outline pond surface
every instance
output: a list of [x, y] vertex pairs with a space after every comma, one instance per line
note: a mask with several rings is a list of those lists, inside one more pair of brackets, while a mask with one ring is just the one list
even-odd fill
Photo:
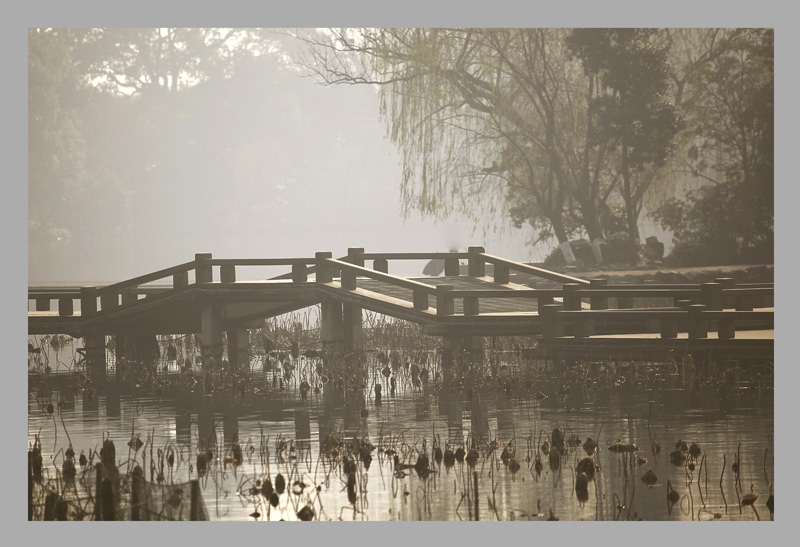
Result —
[[[605, 364], [579, 365], [566, 372], [545, 364], [516, 360], [513, 366], [484, 370], [485, 379], [442, 389], [435, 369], [421, 383], [408, 366], [388, 370], [373, 356], [359, 385], [328, 381], [315, 359], [301, 357], [296, 368], [283, 362], [262, 369], [260, 364], [231, 384], [207, 394], [200, 381], [173, 362], [159, 367], [148, 382], [110, 382], [105, 390], [86, 387], [79, 371], [44, 374], [34, 366], [29, 375], [28, 434], [30, 447], [39, 439], [47, 478], [59, 475], [68, 445], [89, 459], [89, 470], [106, 437], [114, 441], [120, 471], [142, 465], [146, 481], [181, 484], [198, 478], [210, 520], [294, 520], [305, 505], [318, 520], [546, 520], [551, 517], [568, 520], [772, 520], [767, 504], [774, 478], [774, 409], [771, 369], [701, 370], [690, 380], [663, 365], [616, 367]], [[287, 485], [271, 506], [265, 482], [277, 487], [279, 473]], [[198, 477], [198, 457], [208, 446], [212, 452], [204, 476]], [[541, 445], [557, 443], [560, 429], [565, 440], [559, 459]], [[585, 488], [576, 488], [578, 464], [591, 478]], [[137, 451], [127, 446], [134, 434], [145, 444]], [[376, 400], [374, 384], [383, 384], [380, 405]], [[583, 447], [590, 437], [598, 444], [596, 452]], [[671, 456], [680, 440], [687, 442], [682, 453]], [[759, 496], [751, 507], [747, 502], [749, 493]], [[581, 461], [591, 455], [594, 466]], [[649, 486], [642, 478], [655, 475]], [[171, 453], [173, 465], [163, 463]]]

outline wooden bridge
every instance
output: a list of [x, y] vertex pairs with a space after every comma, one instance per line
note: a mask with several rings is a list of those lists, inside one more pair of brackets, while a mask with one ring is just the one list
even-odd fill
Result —
[[[700, 284], [609, 284], [603, 279], [585, 280], [487, 254], [482, 247], [470, 247], [467, 252], [437, 253], [366, 253], [363, 248], [350, 248], [346, 256], [335, 259], [331, 253], [320, 252], [309, 258], [215, 259], [210, 253], [195, 254], [195, 260], [107, 286], [30, 286], [28, 334], [64, 334], [83, 338], [88, 362], [105, 365], [105, 336], [152, 336], [158, 334], [202, 333], [203, 357], [223, 357], [222, 331], [227, 331], [229, 360], [234, 366], [248, 345], [247, 329], [261, 327], [264, 319], [320, 304], [323, 342], [329, 352], [349, 352], [360, 348], [363, 309], [421, 324], [427, 334], [443, 337], [444, 362], [450, 360], [459, 347], [478, 355], [483, 336], [539, 335], [537, 351], [542, 358], [563, 359], [663, 360], [670, 350], [679, 356], [689, 352], [715, 359], [772, 360], [774, 353], [774, 287], [772, 283], [737, 285], [731, 277]], [[390, 274], [390, 260], [442, 260], [445, 274], [439, 277], [407, 278]], [[284, 266], [287, 273], [267, 280], [236, 280], [247, 267]]]

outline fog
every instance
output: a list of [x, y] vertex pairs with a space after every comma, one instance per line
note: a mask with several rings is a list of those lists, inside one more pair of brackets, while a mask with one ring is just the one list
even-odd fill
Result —
[[[551, 245], [530, 246], [533, 235], [530, 228], [515, 229], [499, 218], [481, 217], [477, 222], [457, 217], [438, 222], [412, 212], [406, 219], [401, 213], [401, 162], [380, 118], [377, 89], [366, 86], [324, 86], [279, 67], [276, 59], [262, 58], [262, 65], [243, 68], [237, 78], [206, 82], [178, 92], [176, 97], [111, 97], [97, 92], [77, 109], [81, 131], [85, 134], [86, 164], [91, 164], [85, 188], [76, 188], [57, 176], [44, 181], [30, 178], [29, 197], [29, 282], [114, 282], [192, 260], [196, 252], [210, 252], [217, 258], [296, 257], [329, 250], [335, 256], [345, 255], [348, 247], [362, 247], [371, 252], [431, 252], [482, 244], [489, 252], [518, 260], [543, 260]], [[392, 274], [419, 275], [421, 263], [392, 265]], [[28, 154], [31, 171], [49, 160], [32, 145]], [[33, 80], [29, 116], [43, 115], [45, 108], [36, 98]], [[146, 110], [150, 116], [161, 109], [163, 116], [143, 122], [141, 112]], [[52, 225], [44, 236], [36, 233], [37, 223]]]

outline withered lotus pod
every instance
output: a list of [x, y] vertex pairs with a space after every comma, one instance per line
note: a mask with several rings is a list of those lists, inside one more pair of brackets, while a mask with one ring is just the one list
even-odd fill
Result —
[[467, 462], [470, 467], [474, 467], [479, 459], [479, 455], [478, 451], [474, 448], [472, 448], [466, 456], [466, 458], [465, 458]]
[[315, 512], [310, 506], [306, 505], [297, 513], [297, 517], [302, 521], [312, 521], [315, 516]]
[[758, 495], [751, 492], [742, 497], [741, 502], [741, 506], [753, 505], [757, 499]]
[[443, 454], [443, 459], [446, 469], [453, 467], [455, 460], [455, 455], [453, 451], [448, 447]]
[[286, 485], [285, 479], [282, 474], [279, 473], [276, 477], [275, 482], [274, 488], [276, 493], [280, 496], [285, 491]]
[[649, 487], [651, 487], [658, 481], [657, 477], [653, 471], [650, 468], [641, 478], [642, 482]]
[[594, 478], [595, 474], [597, 468], [595, 463], [592, 459], [587, 457], [583, 459], [577, 464], [576, 469], [576, 473], [581, 474], [581, 473], [585, 474], [588, 479], [591, 480]]
[[679, 466], [684, 464], [686, 459], [686, 454], [680, 450], [676, 450], [670, 453], [670, 462], [674, 465]]

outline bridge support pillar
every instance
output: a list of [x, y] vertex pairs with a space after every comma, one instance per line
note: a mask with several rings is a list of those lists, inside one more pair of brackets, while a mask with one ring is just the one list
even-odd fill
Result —
[[466, 368], [482, 364], [483, 360], [483, 338], [475, 336], [446, 335], [442, 337], [442, 358], [441, 365], [444, 384], [447, 385], [465, 370]]
[[132, 332], [126, 332], [115, 334], [115, 353], [118, 364], [123, 356], [129, 360], [145, 364], [149, 367], [154, 367], [157, 363], [160, 351], [157, 337], [155, 333]]
[[246, 329], [232, 329], [227, 331], [227, 353], [231, 371], [240, 371], [248, 368], [249, 362], [249, 331]]
[[341, 302], [329, 299], [324, 299], [321, 303], [321, 332], [324, 350], [331, 355], [337, 353], [341, 354], [344, 348], [344, 333], [343, 306]]
[[363, 337], [362, 332], [362, 308], [357, 306], [343, 304], [343, 310], [342, 319], [343, 327], [344, 349], [347, 352], [358, 352], [362, 350]]
[[88, 376], [97, 384], [104, 384], [106, 380], [106, 343], [104, 334], [87, 334], [84, 338], [84, 344], [87, 366]]
[[213, 373], [215, 368], [221, 366], [223, 350], [221, 316], [221, 307], [219, 303], [215, 302], [210, 302], [203, 305], [201, 312], [202, 363], [203, 365], [203, 377], [204, 385], [209, 379], [209, 372]]

